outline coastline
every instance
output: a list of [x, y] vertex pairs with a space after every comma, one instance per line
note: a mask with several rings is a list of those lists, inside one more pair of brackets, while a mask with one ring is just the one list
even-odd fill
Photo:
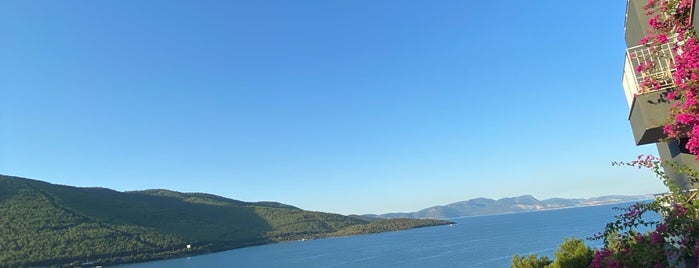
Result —
[[487, 216], [499, 215], [514, 214], [536, 212], [559, 210], [576, 208], [591, 207], [619, 204], [632, 203], [644, 201], [652, 201], [652, 199], [638, 199], [636, 200], [627, 200], [616, 202], [606, 202], [595, 204], [590, 204], [574, 206], [570, 206], [550, 208], [521, 211], [504, 212], [500, 213], [485, 214], [462, 216], [457, 217], [443, 218], [446, 220], [454, 219], [469, 218]]
[[[446, 220], [429, 219], [435, 224], [421, 225], [409, 228], [384, 230], [375, 232], [367, 232], [349, 233], [349, 234], [338, 232], [331, 233], [326, 236], [321, 236], [302, 239], [282, 240], [275, 241], [271, 240], [264, 242], [231, 248], [205, 251], [191, 251], [190, 254], [184, 254], [174, 255], [170, 257], [131, 262], [111, 263], [100, 265], [106, 267], [131, 267], [146, 263], [162, 261], [183, 258], [187, 258], [197, 256], [248, 248], [268, 245], [288, 243], [301, 242], [312, 240], [331, 239], [337, 238], [350, 237], [374, 234], [405, 231], [415, 229], [450, 225], [457, 224], [454, 222]], [[419, 219], [406, 219], [409, 220], [421, 220]]]

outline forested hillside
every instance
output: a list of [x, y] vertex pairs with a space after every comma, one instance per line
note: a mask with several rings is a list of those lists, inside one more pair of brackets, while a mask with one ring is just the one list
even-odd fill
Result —
[[414, 221], [378, 228], [357, 228], [369, 224], [364, 220], [336, 214], [305, 211], [295, 207], [273, 202], [250, 203], [207, 194], [193, 193], [181, 193], [165, 190], [153, 190], [129, 192], [120, 192], [103, 188], [82, 188], [51, 184], [36, 180], [0, 175], [0, 263], [0, 267], [15, 267], [81, 264], [85, 262], [98, 265], [159, 259], [217, 251], [273, 242], [395, 230], [423, 226], [422, 222]]

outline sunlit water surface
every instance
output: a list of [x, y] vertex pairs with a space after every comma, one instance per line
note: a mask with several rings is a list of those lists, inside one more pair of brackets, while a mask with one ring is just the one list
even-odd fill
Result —
[[[630, 204], [609, 205], [475, 217], [451, 219], [458, 224], [386, 233], [275, 244], [240, 249], [199, 256], [122, 266], [144, 268], [241, 267], [510, 267], [512, 255], [533, 253], [552, 257], [555, 250], [566, 237], [588, 238], [603, 230], [606, 223], [613, 220], [619, 213], [611, 208]], [[587, 244], [594, 247], [600, 247], [602, 242], [587, 240]]]

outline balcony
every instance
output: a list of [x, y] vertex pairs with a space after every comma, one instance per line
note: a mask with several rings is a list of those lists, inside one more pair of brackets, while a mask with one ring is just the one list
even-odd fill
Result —
[[[667, 44], [663, 44], [658, 51], [654, 51], [649, 47], [644, 45], [640, 45], [628, 48], [626, 52], [622, 84], [624, 88], [629, 106], [632, 107], [633, 98], [641, 92], [640, 86], [645, 79], [651, 79], [659, 84], [655, 90], [664, 90], [673, 88], [674, 86], [672, 78], [674, 59], [677, 53], [671, 49], [670, 44], [675, 42], [673, 37]], [[653, 66], [652, 68], [639, 72], [636, 71], [641, 65], [651, 63], [652, 62]]]
[[[628, 48], [626, 54], [622, 83], [630, 109], [629, 117], [636, 144], [640, 145], [654, 143], [665, 137], [662, 129], [668, 118], [671, 106], [667, 96], [668, 90], [674, 88], [672, 77], [675, 52], [671, 49], [669, 44], [664, 44], [656, 51], [652, 51], [650, 47], [642, 45]], [[649, 78], [657, 84], [651, 92], [643, 92], [639, 86]], [[638, 67], [647, 63], [652, 62], [652, 67], [637, 72]]]
[[664, 90], [660, 91], [655, 91], [639, 95], [634, 98], [629, 117], [630, 122], [636, 145], [642, 145], [656, 143], [661, 139], [667, 137], [663, 132], [663, 128], [669, 117], [671, 106], [670, 102], [667, 98], [668, 91]]

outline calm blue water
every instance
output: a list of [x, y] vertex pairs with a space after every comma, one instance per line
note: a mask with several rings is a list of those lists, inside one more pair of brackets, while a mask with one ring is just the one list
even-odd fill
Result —
[[[123, 266], [143, 268], [214, 267], [510, 267], [512, 255], [533, 253], [552, 257], [555, 250], [565, 237], [587, 238], [603, 230], [606, 223], [613, 220], [613, 216], [620, 213], [611, 207], [627, 206], [627, 204], [588, 207], [452, 219], [458, 223], [451, 226], [442, 226], [386, 233], [285, 243], [246, 248], [187, 258], [161, 261]], [[589, 246], [601, 247], [601, 241], [585, 241]]]

